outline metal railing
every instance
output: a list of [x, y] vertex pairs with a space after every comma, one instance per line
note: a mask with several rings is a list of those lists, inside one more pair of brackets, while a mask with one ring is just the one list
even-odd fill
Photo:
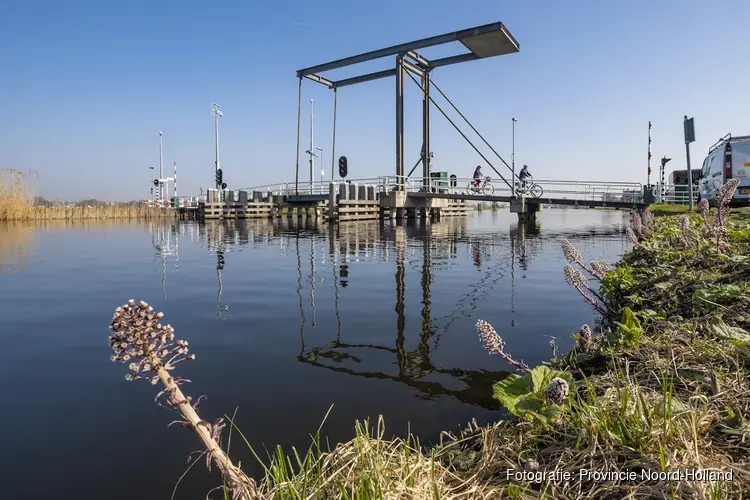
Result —
[[[551, 180], [545, 179], [532, 179], [527, 182], [527, 189], [533, 184], [539, 185], [543, 191], [539, 200], [565, 199], [582, 201], [615, 202], [628, 202], [639, 203], [643, 202], [644, 192], [642, 184], [630, 182], [585, 181]], [[485, 193], [481, 188], [486, 179], [481, 179], [479, 191], [471, 189], [470, 185], [474, 182], [473, 178], [456, 178], [452, 179], [438, 178], [405, 178], [400, 184], [398, 176], [380, 176], [371, 178], [349, 179], [336, 179], [333, 184], [352, 184], [360, 186], [375, 186], [378, 193], [382, 193], [401, 188], [407, 192], [420, 192], [424, 191], [460, 195], [481, 195]], [[327, 195], [330, 191], [331, 180], [309, 182], [292, 182], [269, 184], [243, 188], [250, 195], [254, 192], [261, 192], [265, 197], [269, 192], [273, 195]], [[490, 178], [492, 196], [513, 196], [513, 192], [502, 180]], [[654, 185], [654, 196], [661, 192]], [[678, 200], [680, 196], [674, 195], [670, 200]], [[517, 182], [517, 195], [521, 193]]]
[[[641, 183], [623, 182], [551, 180], [544, 179], [531, 179], [526, 183], [527, 190], [533, 184], [539, 185], [543, 191], [539, 199], [567, 199], [585, 201], [610, 201], [641, 202], [643, 198], [643, 189]], [[481, 178], [478, 192], [469, 186], [476, 180], [472, 178], [458, 178], [450, 180], [432, 178], [426, 183], [421, 179], [411, 179], [407, 182], [405, 187], [407, 191], [423, 191], [426, 185], [431, 192], [440, 192], [457, 195], [462, 194], [480, 195], [484, 194], [481, 187], [486, 180]], [[503, 182], [496, 182], [491, 178], [493, 196], [513, 196], [512, 190]], [[520, 186], [517, 185], [517, 194], [521, 194]]]
[[[654, 198], [658, 203], [673, 204], [689, 204], [690, 200], [688, 185], [655, 185], [651, 187]], [[693, 185], [693, 201], [696, 205], [699, 197], [699, 185]]]

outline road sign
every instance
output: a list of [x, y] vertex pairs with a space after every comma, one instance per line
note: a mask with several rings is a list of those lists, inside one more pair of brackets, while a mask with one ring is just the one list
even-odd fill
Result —
[[688, 119], [686, 115], [684, 118], [684, 129], [685, 143], [687, 144], [695, 142], [694, 117]]

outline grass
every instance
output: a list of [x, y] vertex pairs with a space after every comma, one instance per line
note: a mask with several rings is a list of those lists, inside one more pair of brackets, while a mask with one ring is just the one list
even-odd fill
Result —
[[[266, 475], [259, 483], [258, 498], [277, 499], [328, 498], [480, 499], [501, 498], [740, 498], [750, 491], [750, 456], [745, 445], [750, 436], [750, 427], [745, 420], [750, 411], [750, 319], [747, 296], [750, 263], [745, 256], [750, 248], [750, 224], [740, 217], [730, 218], [728, 238], [733, 248], [721, 254], [713, 250], [710, 239], [683, 249], [678, 235], [681, 222], [675, 216], [655, 219], [650, 238], [625, 254], [617, 269], [604, 275], [600, 292], [607, 309], [602, 321], [606, 326], [584, 352], [576, 350], [549, 363], [554, 369], [565, 370], [576, 378], [569, 399], [547, 423], [521, 415], [484, 427], [472, 425], [458, 435], [444, 434], [440, 444], [426, 450], [414, 437], [386, 440], [381, 418], [373, 430], [365, 424], [355, 424], [355, 439], [321, 452], [319, 431], [306, 455], [285, 455], [280, 449], [264, 460]], [[724, 473], [704, 482], [663, 475], [664, 481], [647, 480], [668, 472], [710, 469]], [[542, 472], [570, 473], [568, 482]], [[724, 290], [730, 284], [739, 287], [741, 293]], [[622, 318], [625, 307], [633, 313], [630, 320]], [[625, 327], [639, 330], [639, 335], [626, 334]], [[609, 481], [592, 474], [610, 472]], [[699, 224], [699, 214], [691, 215], [694, 224]]]
[[156, 218], [169, 218], [174, 217], [174, 212], [168, 209], [149, 208], [138, 206], [67, 207], [43, 207], [35, 206], [34, 202], [36, 174], [9, 169], [0, 170], [0, 221], [60, 220], [85, 219], [133, 219]]

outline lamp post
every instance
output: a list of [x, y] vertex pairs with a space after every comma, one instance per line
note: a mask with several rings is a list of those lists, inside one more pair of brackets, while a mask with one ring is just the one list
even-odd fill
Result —
[[323, 148], [321, 147], [316, 147], [316, 150], [319, 151], [319, 155], [321, 168], [320, 176], [321, 186], [321, 190], [324, 176], [324, 171], [323, 152]]
[[148, 167], [151, 171], [150, 190], [151, 196], [153, 202], [154, 192], [154, 170], [155, 170], [153, 166]]
[[513, 182], [512, 187], [512, 195], [515, 197], [515, 157], [515, 125], [517, 120], [514, 116], [512, 119], [512, 178]]
[[223, 173], [220, 166], [219, 145], [219, 118], [224, 116], [219, 104], [212, 102], [211, 105], [211, 112], [215, 117], [215, 176], [217, 195], [221, 202], [221, 194], [223, 191], [222, 187], [223, 179]]

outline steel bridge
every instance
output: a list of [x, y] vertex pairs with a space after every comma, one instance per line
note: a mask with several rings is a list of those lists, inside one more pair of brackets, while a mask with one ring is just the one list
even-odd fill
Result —
[[[300, 181], [300, 138], [302, 83], [305, 78], [334, 90], [333, 125], [331, 163], [332, 175], [335, 167], [337, 93], [339, 88], [395, 76], [396, 132], [395, 138], [396, 154], [395, 176], [374, 179], [346, 180], [356, 184], [377, 185], [381, 193], [396, 191], [406, 193], [407, 197], [425, 199], [443, 198], [465, 200], [510, 202], [513, 212], [533, 214], [541, 204], [598, 207], [632, 208], [643, 204], [644, 191], [640, 183], [551, 181], [536, 181], [545, 190], [542, 197], [532, 198], [517, 192], [518, 182], [514, 162], [506, 162], [432, 79], [431, 74], [435, 69], [450, 65], [520, 52], [520, 45], [502, 22], [488, 24], [376, 50], [299, 70], [296, 170], [294, 182], [282, 183], [271, 189], [262, 189], [285, 195], [289, 202], [306, 203], [325, 200], [335, 190], [329, 182], [315, 182], [311, 165], [309, 182]], [[433, 179], [430, 162], [433, 155], [430, 145], [430, 112], [432, 105], [440, 112], [495, 173], [493, 177], [495, 184], [491, 193], [478, 194], [461, 188], [470, 180], [452, 178], [450, 186], [441, 185]], [[404, 83], [408, 76], [422, 92], [422, 141], [419, 159], [407, 175], [404, 168]], [[492, 152], [508, 171], [501, 172], [448, 115], [430, 93], [434, 88]], [[395, 56], [395, 67], [334, 81], [322, 75], [330, 71], [371, 61]], [[431, 60], [416, 51], [455, 42], [459, 43], [470, 52]], [[410, 177], [421, 162], [423, 174], [416, 178]], [[398, 205], [406, 199], [400, 196]]]

